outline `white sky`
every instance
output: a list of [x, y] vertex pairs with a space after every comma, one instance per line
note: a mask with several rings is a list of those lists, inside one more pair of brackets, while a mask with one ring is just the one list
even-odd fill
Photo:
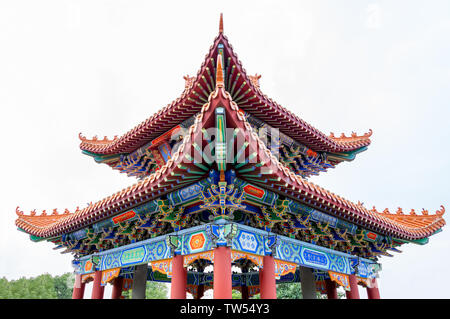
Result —
[[[184, 88], [183, 74], [196, 74], [218, 31], [219, 12], [224, 12], [225, 33], [249, 74], [263, 74], [260, 81], [263, 92], [325, 133], [363, 133], [373, 129], [372, 145], [353, 162], [343, 164], [312, 181], [352, 201], [363, 201], [367, 207], [395, 211], [400, 205], [405, 211], [427, 209], [434, 213], [442, 203], [448, 208], [450, 173], [448, 166], [450, 129], [449, 123], [450, 79], [450, 3], [446, 1], [346, 1], [342, 7], [335, 1], [222, 1], [175, 1], [154, 3], [147, 1], [0, 1], [0, 132], [2, 137], [0, 239], [0, 275], [12, 279], [34, 276], [47, 272], [55, 275], [71, 271], [71, 256], [54, 251], [50, 243], [32, 243], [26, 235], [16, 230], [14, 223], [16, 205], [26, 212], [80, 207], [103, 198], [131, 184], [134, 180], [95, 162], [79, 150], [78, 132], [88, 137], [121, 135], [178, 97]], [[450, 250], [450, 235], [445, 226], [443, 232], [431, 238], [427, 246], [406, 245], [394, 258], [382, 257], [383, 270], [379, 281], [381, 296], [385, 298], [448, 298]]]

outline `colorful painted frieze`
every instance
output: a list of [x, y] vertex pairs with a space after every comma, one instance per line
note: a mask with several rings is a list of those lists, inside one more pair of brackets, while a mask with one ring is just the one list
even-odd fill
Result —
[[189, 186], [173, 192], [167, 195], [167, 198], [172, 206], [183, 205], [189, 205], [200, 201], [200, 196], [201, 192], [205, 190], [205, 187], [210, 184], [206, 179], [204, 181], [193, 184]]
[[241, 191], [245, 193], [245, 197], [244, 201], [252, 203], [259, 205], [265, 205], [270, 206], [274, 206], [279, 196], [275, 193], [269, 191], [257, 186], [248, 183], [241, 180], [236, 180], [236, 186], [240, 188]]
[[208, 251], [206, 251], [204, 252], [186, 255], [185, 255], [183, 259], [183, 263], [184, 267], [187, 267], [188, 266], [199, 259], [208, 260], [213, 263], [214, 259], [214, 251], [212, 250]]
[[167, 278], [171, 278], [172, 276], [172, 258], [168, 258], [168, 259], [153, 261], [150, 263], [153, 272], [158, 272], [167, 276]]
[[282, 241], [276, 250], [276, 258], [283, 260], [292, 262], [300, 265], [317, 269], [330, 270], [342, 273], [351, 274], [352, 272], [350, 265], [349, 258], [347, 257], [318, 249], [298, 243], [290, 241]]
[[211, 240], [214, 247], [219, 246], [232, 246], [232, 241], [236, 234], [238, 228], [236, 224], [230, 223], [221, 223], [225, 220], [218, 220], [219, 223], [212, 224], [206, 225], [206, 232], [209, 239]]
[[[134, 221], [138, 219], [140, 216], [149, 215], [159, 212], [159, 207], [156, 201], [151, 201], [136, 207], [130, 210], [120, 213], [115, 216], [100, 222], [93, 224], [92, 228], [95, 233], [101, 232], [105, 229], [118, 227], [121, 223]], [[82, 239], [86, 237], [86, 228], [75, 232], [68, 235], [68, 239], [78, 240]]]
[[166, 275], [168, 274], [164, 274], [158, 271], [153, 271], [151, 266], [148, 272], [147, 281], [164, 282], [169, 282], [172, 280]]
[[346, 291], [350, 291], [350, 283], [348, 275], [332, 271], [328, 271], [329, 276], [330, 280], [334, 281], [335, 282], [340, 286], [344, 288]]
[[185, 256], [185, 263], [189, 264], [198, 259], [213, 260], [213, 248], [223, 245], [231, 248], [235, 260], [244, 258], [252, 261], [257, 265], [262, 265], [262, 256], [273, 255], [277, 261], [279, 278], [296, 271], [294, 265], [299, 265], [321, 270], [345, 274], [356, 274], [362, 278], [375, 277], [380, 269], [379, 265], [369, 260], [362, 258], [356, 258], [347, 254], [264, 231], [235, 223], [225, 223], [213, 223], [194, 227], [189, 229], [110, 250], [93, 255], [80, 258], [74, 265], [76, 272], [84, 274], [99, 270], [104, 270], [123, 267], [127, 267], [145, 263], [153, 263], [169, 259], [175, 252]]
[[276, 259], [275, 260], [275, 278], [278, 279], [291, 273], [295, 274], [297, 268], [297, 264], [295, 263], [287, 262], [282, 260]]
[[103, 286], [112, 281], [119, 276], [120, 272], [120, 268], [113, 268], [115, 269], [110, 269], [102, 271], [101, 284]]
[[335, 217], [329, 215], [307, 206], [299, 203], [295, 201], [289, 200], [289, 204], [287, 210], [289, 212], [293, 214], [303, 214], [309, 216], [312, 221], [328, 224], [331, 228], [339, 228], [347, 230], [347, 232], [351, 234], [355, 234], [357, 226], [343, 221]]
[[265, 256], [265, 237], [262, 235], [248, 230], [238, 229], [236, 236], [233, 238], [232, 247], [235, 250]]
[[90, 256], [80, 258], [80, 267], [81, 273], [85, 273], [97, 270], [103, 270], [142, 264], [157, 260], [167, 259], [170, 255], [170, 250], [166, 243], [165, 237], [162, 238], [152, 239], [148, 241], [144, 241], [137, 244], [133, 244], [109, 250], [98, 254], [94, 256], [100, 259], [98, 263], [95, 267], [86, 267], [91, 263]]
[[181, 248], [180, 253], [183, 255], [188, 255], [210, 250], [213, 248], [213, 242], [210, 238], [205, 230], [201, 230], [187, 234], [181, 235]]

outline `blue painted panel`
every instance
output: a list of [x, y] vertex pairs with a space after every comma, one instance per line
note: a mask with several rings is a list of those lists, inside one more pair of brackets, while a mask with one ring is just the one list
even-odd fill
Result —
[[264, 255], [264, 249], [265, 237], [260, 234], [252, 232], [245, 230], [239, 229], [237, 235], [233, 238], [232, 245], [232, 249], [245, 252], [261, 255]]
[[[358, 258], [354, 256], [290, 238], [242, 225], [235, 224], [206, 224], [159, 237], [117, 248], [94, 255], [100, 259], [97, 269], [104, 270], [119, 267], [125, 267], [170, 258], [171, 250], [166, 241], [167, 236], [176, 236], [178, 240], [177, 251], [184, 255], [206, 251], [213, 249], [213, 236], [218, 243], [227, 244], [226, 236], [231, 236], [231, 248], [235, 250], [264, 256], [273, 250], [275, 258], [324, 271], [333, 271], [346, 274], [354, 274], [356, 268], [359, 276], [372, 278], [377, 276], [377, 272], [381, 269], [379, 264], [363, 258]], [[93, 256], [86, 256], [73, 263], [77, 273], [86, 273], [84, 269], [87, 261]]]

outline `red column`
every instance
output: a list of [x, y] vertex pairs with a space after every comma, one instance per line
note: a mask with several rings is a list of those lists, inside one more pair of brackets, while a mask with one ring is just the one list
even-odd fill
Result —
[[242, 286], [241, 289], [241, 299], [245, 300], [249, 299], [249, 291], [248, 286]]
[[197, 294], [195, 299], [201, 299], [204, 295], [204, 290], [205, 286], [203, 285], [198, 285], [197, 290]]
[[[249, 299], [249, 288], [247, 285], [247, 280], [244, 281], [246, 282], [245, 284], [241, 286], [241, 299], [245, 300]], [[249, 269], [247, 268], [249, 267], [245, 266], [241, 268], [242, 274], [242, 276], [246, 276], [246, 273], [247, 275]]]
[[325, 282], [326, 286], [326, 290], [328, 299], [338, 299], [337, 289], [336, 287], [336, 283], [329, 279], [326, 279]]
[[104, 286], [101, 286], [102, 272], [103, 271], [96, 271], [94, 277], [94, 279], [92, 293], [91, 299], [103, 299], [104, 290]]
[[81, 274], [76, 274], [74, 286], [73, 290], [73, 294], [72, 299], [83, 299], [85, 287], [85, 283], [82, 283], [81, 278]]
[[346, 291], [346, 295], [347, 299], [360, 299], [357, 282], [356, 276], [354, 275], [349, 275], [350, 291]]
[[276, 292], [275, 266], [275, 262], [273, 256], [263, 256], [263, 268], [259, 268], [260, 291], [260, 295], [261, 299], [277, 299]]
[[231, 257], [231, 250], [229, 247], [221, 246], [214, 249], [214, 268], [213, 279], [214, 299], [232, 299], [232, 290]]
[[368, 287], [367, 290], [368, 299], [380, 299], [380, 296], [378, 286], [376, 280], [377, 279], [373, 279], [373, 287], [371, 288]]
[[123, 277], [118, 277], [114, 280], [112, 294], [111, 299], [120, 299], [122, 295], [123, 285]]
[[187, 281], [187, 271], [183, 264], [183, 255], [175, 255], [172, 259], [172, 267], [171, 290], [171, 299], [186, 299]]

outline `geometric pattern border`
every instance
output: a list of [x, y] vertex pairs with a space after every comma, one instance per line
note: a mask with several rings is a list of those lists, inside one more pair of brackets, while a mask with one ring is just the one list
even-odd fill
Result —
[[[293, 272], [293, 264], [324, 271], [330, 271], [347, 275], [354, 274], [361, 278], [377, 278], [382, 265], [364, 258], [360, 258], [344, 253], [315, 245], [240, 224], [232, 223], [237, 228], [230, 239], [231, 249], [235, 255], [241, 254], [254, 261], [258, 266], [262, 266], [259, 256], [272, 255], [276, 260], [285, 262], [285, 269], [289, 269], [288, 273]], [[207, 231], [211, 225], [218, 225], [214, 223], [209, 223], [188, 229], [105, 251], [81, 258], [73, 263], [77, 274], [87, 274], [99, 270], [105, 270], [132, 266], [159, 261], [171, 258], [174, 251], [185, 256], [185, 262], [191, 263], [195, 257], [207, 252], [204, 258], [212, 260], [214, 245], [211, 235]], [[170, 237], [177, 237], [178, 246], [174, 249], [168, 245]]]

